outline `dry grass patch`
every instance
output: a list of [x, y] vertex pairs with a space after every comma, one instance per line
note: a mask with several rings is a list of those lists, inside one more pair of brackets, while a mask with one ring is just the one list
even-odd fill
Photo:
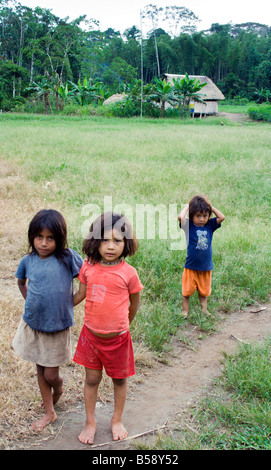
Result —
[[[0, 207], [2, 218], [2, 224], [0, 228], [0, 273], [1, 277], [0, 296], [0, 307], [1, 311], [0, 320], [0, 373], [1, 383], [0, 406], [0, 449], [24, 448], [24, 442], [34, 436], [37, 441], [47, 439], [56, 432], [58, 421], [53, 425], [49, 425], [40, 435], [31, 430], [32, 423], [38, 419], [43, 412], [40, 407], [41, 399], [37, 380], [35, 364], [24, 361], [17, 356], [12, 347], [12, 342], [23, 313], [24, 301], [19, 291], [14, 275], [20, 259], [27, 251], [27, 233], [29, 222], [35, 213], [43, 207], [53, 207], [46, 199], [48, 188], [39, 185], [27, 180], [11, 162], [0, 161]], [[56, 408], [59, 417], [64, 414], [73, 410], [78, 402], [83, 404], [84, 368], [71, 362], [60, 368], [64, 383], [64, 393]], [[140, 370], [137, 376], [132, 382], [132, 387], [144, 379], [144, 369], [152, 366], [152, 356], [143, 345], [139, 344], [135, 346], [135, 358]], [[84, 308], [83, 303], [75, 308], [75, 325], [72, 330], [72, 348], [74, 352], [83, 322]], [[104, 402], [113, 400], [111, 379], [104, 375], [99, 391], [99, 400]]]
[[[34, 436], [39, 441], [47, 439], [56, 432], [58, 421], [44, 429], [42, 433], [37, 433], [31, 430], [32, 423], [40, 418], [42, 411], [40, 407], [41, 399], [37, 381], [35, 364], [21, 360], [12, 349], [12, 341], [22, 315], [23, 299], [8, 298], [0, 300], [1, 313], [0, 320], [1, 335], [0, 346], [0, 364], [1, 384], [0, 407], [1, 420], [0, 425], [0, 449], [6, 450], [20, 447], [20, 441], [23, 449], [24, 442]], [[85, 372], [83, 367], [76, 365], [72, 361], [59, 369], [64, 382], [64, 393], [56, 407], [56, 411], [59, 417], [68, 412], [73, 411], [77, 403], [83, 403], [83, 393]], [[139, 370], [136, 376], [130, 382], [129, 394], [141, 382], [145, 379], [146, 368], [152, 367], [154, 361], [150, 352], [141, 344], [134, 344], [136, 365]], [[104, 402], [113, 400], [112, 380], [104, 374], [102, 382], [99, 388], [99, 400]], [[72, 346], [74, 351], [81, 330], [83, 315], [83, 304], [75, 310], [75, 325], [72, 331]]]

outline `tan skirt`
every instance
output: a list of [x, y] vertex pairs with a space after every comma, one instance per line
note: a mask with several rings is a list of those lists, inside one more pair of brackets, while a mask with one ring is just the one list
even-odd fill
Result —
[[71, 351], [71, 339], [70, 328], [57, 332], [48, 333], [34, 330], [25, 323], [22, 318], [14, 338], [12, 345], [16, 353], [23, 359], [45, 367], [57, 367], [71, 360], [72, 356]]

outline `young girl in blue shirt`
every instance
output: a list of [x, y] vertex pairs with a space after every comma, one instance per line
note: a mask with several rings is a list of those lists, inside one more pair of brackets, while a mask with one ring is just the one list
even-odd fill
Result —
[[24, 313], [13, 341], [13, 348], [22, 359], [36, 363], [38, 382], [42, 398], [45, 414], [41, 419], [32, 424], [32, 428], [37, 431], [41, 431], [44, 427], [57, 419], [54, 407], [62, 393], [62, 379], [59, 374], [59, 366], [71, 360], [70, 327], [74, 324], [73, 303], [73, 278], [78, 276], [83, 261], [77, 252], [67, 248], [67, 231], [65, 219], [57, 210], [39, 210], [30, 223], [28, 233], [29, 253], [22, 258], [15, 275], [18, 279], [18, 286], [25, 301]]
[[[189, 300], [190, 296], [197, 290], [203, 314], [208, 314], [207, 305], [207, 299], [211, 293], [211, 280], [213, 267], [212, 252], [212, 244], [213, 232], [217, 229], [221, 227], [221, 223], [225, 218], [221, 211], [212, 206], [209, 200], [205, 196], [197, 195], [191, 199], [189, 203], [180, 213], [178, 217], [180, 228], [185, 231], [187, 243], [187, 256], [182, 277], [182, 289], [183, 317], [187, 317]], [[211, 218], [213, 212], [215, 217]], [[189, 218], [186, 217], [189, 212]]]

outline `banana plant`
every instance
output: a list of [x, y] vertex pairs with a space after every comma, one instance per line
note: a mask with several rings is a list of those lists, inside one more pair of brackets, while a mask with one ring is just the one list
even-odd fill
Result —
[[96, 84], [96, 88], [97, 96], [96, 95], [98, 106], [102, 104], [106, 99], [110, 97], [111, 93], [107, 90], [106, 90], [101, 82], [100, 82]]
[[174, 88], [172, 84], [164, 79], [159, 79], [155, 76], [155, 89], [154, 93], [149, 96], [150, 99], [159, 100], [161, 104], [161, 108], [160, 115], [162, 117], [164, 117], [165, 113], [165, 107], [166, 103], [168, 103], [172, 105], [176, 104], [178, 101], [174, 93]]
[[207, 85], [207, 83], [202, 83], [196, 78], [192, 78], [194, 79], [189, 78], [188, 74], [186, 73], [183, 79], [178, 78], [178, 79], [173, 78], [173, 84], [175, 93], [178, 97], [179, 101], [183, 106], [188, 105], [191, 99], [204, 103], [204, 100], [201, 98], [203, 95], [199, 93], [203, 87]]
[[34, 92], [40, 99], [44, 101], [44, 102], [46, 113], [47, 113], [49, 108], [52, 114], [53, 112], [52, 108], [51, 106], [49, 97], [53, 92], [52, 84], [50, 82], [46, 77], [42, 77], [41, 83], [37, 83], [33, 81], [31, 85], [26, 88], [26, 91], [30, 92]]
[[257, 97], [257, 102], [261, 103], [266, 102], [270, 102], [271, 100], [271, 94], [270, 90], [262, 88], [259, 90], [260, 89], [255, 89], [254, 95]]
[[67, 82], [65, 85], [61, 83], [58, 88], [58, 93], [62, 100], [60, 105], [61, 111], [63, 108], [65, 103], [69, 96], [71, 96], [71, 90], [70, 92]]
[[91, 101], [94, 101], [99, 96], [98, 93], [98, 87], [102, 84], [98, 83], [97, 83], [93, 85], [91, 83], [91, 79], [88, 80], [87, 77], [84, 77], [83, 84], [79, 78], [77, 85], [73, 82], [69, 81], [69, 83], [72, 87], [70, 92], [71, 94], [80, 105], [83, 106], [87, 104]]

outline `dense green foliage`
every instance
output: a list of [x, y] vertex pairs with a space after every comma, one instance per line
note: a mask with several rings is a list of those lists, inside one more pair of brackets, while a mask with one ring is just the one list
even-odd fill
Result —
[[[14, 1], [0, 0], [0, 108], [7, 110], [28, 106], [28, 110], [36, 111], [53, 110], [59, 111], [70, 98], [72, 90], [78, 89], [81, 100], [93, 101], [95, 92], [95, 105], [99, 104], [112, 93], [127, 92], [134, 84], [136, 80], [143, 78], [145, 85], [154, 82], [155, 77], [162, 78], [164, 73], [198, 75], [207, 75], [218, 85], [227, 98], [238, 96], [261, 101], [270, 101], [271, 79], [271, 27], [255, 23], [248, 23], [236, 25], [225, 25], [213, 24], [210, 30], [197, 32], [194, 25], [196, 21], [195, 15], [183, 7], [167, 7], [158, 10], [171, 9], [165, 12], [176, 30], [168, 32], [160, 27], [158, 13], [155, 9], [146, 12], [142, 22], [152, 19], [149, 32], [145, 34], [141, 45], [141, 34], [135, 26], [129, 27], [123, 35], [111, 28], [104, 31], [99, 30], [99, 22], [94, 19], [87, 21], [85, 14], [73, 21], [56, 17], [50, 10], [39, 7], [32, 9]], [[182, 19], [184, 26], [177, 31], [176, 27]], [[141, 46], [143, 53], [143, 67], [141, 70]], [[32, 106], [25, 100], [32, 96]], [[85, 80], [87, 80], [84, 93], [82, 89]], [[52, 103], [52, 90], [54, 90], [54, 99]]]
[[271, 106], [268, 104], [261, 104], [263, 105], [254, 106], [249, 108], [248, 111], [249, 116], [254, 120], [259, 121], [264, 121], [271, 122]]

